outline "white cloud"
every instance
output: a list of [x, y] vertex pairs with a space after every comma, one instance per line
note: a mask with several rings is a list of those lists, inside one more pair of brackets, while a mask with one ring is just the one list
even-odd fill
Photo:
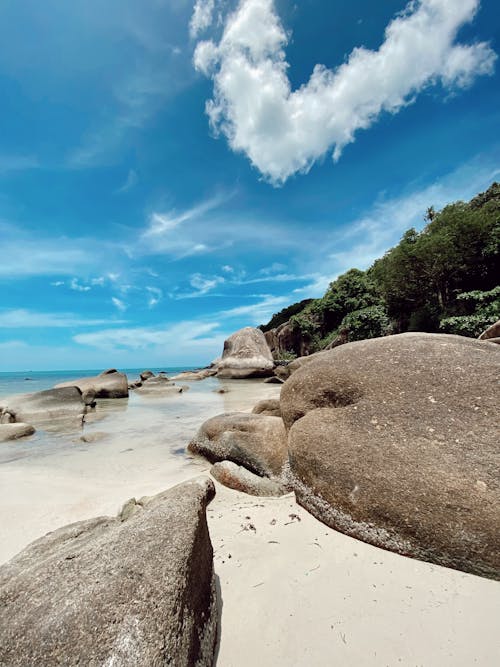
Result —
[[159, 288], [148, 286], [146, 286], [145, 290], [149, 294], [148, 301], [148, 307], [151, 308], [155, 307], [159, 303], [163, 297], [163, 291]]
[[171, 293], [170, 297], [176, 300], [196, 298], [204, 296], [210, 293], [210, 297], [217, 296], [221, 296], [212, 293], [212, 290], [218, 286], [226, 282], [225, 278], [221, 276], [205, 276], [199, 273], [195, 273], [190, 276], [189, 283], [194, 290], [189, 292], [180, 292], [176, 290]]
[[[143, 255], [169, 255], [178, 260], [195, 255], [202, 255], [239, 246], [247, 253], [249, 247], [262, 250], [267, 254], [277, 247], [285, 249], [298, 248], [302, 249], [310, 243], [304, 236], [303, 231], [288, 224], [281, 224], [274, 221], [254, 217], [249, 213], [223, 206], [235, 197], [236, 193], [232, 192], [211, 197], [184, 211], [174, 210], [167, 212], [153, 212], [149, 217], [145, 228], [137, 242], [126, 247], [125, 251], [131, 258]], [[226, 266], [222, 271], [229, 273]]]
[[112, 297], [111, 302], [112, 300], [113, 305], [121, 312], [123, 312], [126, 310], [128, 306], [121, 300], [116, 297]]
[[[77, 343], [94, 347], [108, 349], [125, 348], [134, 350], [160, 346], [167, 349], [171, 347], [176, 349], [188, 347], [194, 350], [198, 346], [205, 346], [214, 337], [213, 333], [219, 326], [217, 322], [206, 322], [188, 321], [176, 324], [152, 327], [139, 327], [108, 329], [91, 333], [77, 334], [73, 339]], [[215, 334], [215, 342], [223, 341], [224, 334]]]
[[217, 208], [223, 203], [227, 201], [227, 197], [218, 196], [209, 199], [189, 209], [182, 212], [171, 211], [167, 213], [163, 213], [153, 212], [150, 217], [148, 227], [144, 234], [147, 237], [153, 237], [162, 236], [183, 224], [200, 218], [209, 212]]
[[439, 83], [450, 89], [468, 87], [478, 75], [492, 74], [496, 56], [487, 43], [462, 44], [456, 41], [459, 28], [472, 21], [479, 6], [479, 0], [414, 0], [387, 25], [383, 42], [377, 51], [355, 47], [345, 62], [333, 71], [317, 64], [308, 82], [295, 91], [291, 90], [284, 50], [289, 39], [276, 13], [273, 0], [240, 0], [237, 10], [226, 17], [223, 35], [218, 45], [211, 41], [198, 42], [194, 55], [195, 67], [213, 78], [214, 96], [206, 108], [213, 129], [225, 135], [232, 149], [246, 154], [254, 166], [273, 183], [280, 184], [296, 172], [307, 172], [315, 161], [332, 149], [335, 160], [339, 158], [344, 147], [354, 140], [356, 131], [369, 128], [383, 112], [395, 113], [415, 99], [416, 95], [427, 87]]
[[191, 37], [196, 38], [201, 32], [205, 30], [212, 24], [213, 14], [215, 4], [214, 0], [196, 0], [193, 11], [192, 17], [190, 23], [190, 31]]
[[36, 238], [17, 228], [7, 226], [3, 231], [2, 246], [2, 260], [0, 264], [0, 278], [15, 278], [44, 275], [48, 276], [73, 275], [78, 272], [86, 273], [100, 263], [104, 252], [103, 245], [87, 239], [49, 238]]
[[251, 324], [261, 324], [268, 321], [275, 312], [290, 304], [291, 301], [289, 296], [278, 296], [266, 295], [258, 303], [237, 307], [220, 312], [216, 315], [220, 319], [228, 319], [246, 317]]
[[405, 231], [411, 227], [421, 229], [425, 223], [424, 217], [427, 210], [431, 204], [437, 211], [450, 203], [459, 200], [467, 200], [486, 188], [500, 176], [500, 168], [481, 166], [474, 161], [456, 170], [437, 182], [398, 197], [390, 198], [381, 196], [363, 216], [353, 221], [344, 229], [337, 232], [330, 240], [330, 247], [336, 248], [329, 255], [335, 270], [335, 276], [353, 267], [365, 269], [376, 259], [382, 256], [387, 250], [398, 242]]
[[70, 281], [69, 285], [70, 289], [76, 291], [83, 292], [87, 292], [91, 290], [91, 286], [87, 285], [84, 285], [80, 284], [76, 278], [74, 278]]
[[[96, 319], [86, 318], [70, 313], [49, 313], [37, 312], [24, 309], [13, 309], [0, 312], [0, 328], [66, 328], [88, 326], [101, 326], [110, 323], [109, 319]], [[123, 324], [125, 320], [115, 320], [115, 324]]]
[[128, 173], [125, 182], [114, 192], [117, 194], [121, 194], [126, 192], [134, 188], [138, 181], [138, 176], [136, 170], [130, 169]]

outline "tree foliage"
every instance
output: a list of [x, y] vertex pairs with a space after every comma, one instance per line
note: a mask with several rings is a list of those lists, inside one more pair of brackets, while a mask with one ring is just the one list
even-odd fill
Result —
[[405, 232], [400, 242], [367, 270], [351, 269], [332, 282], [322, 298], [300, 302], [278, 313], [263, 329], [265, 331], [287, 320], [312, 353], [330, 343], [340, 331], [347, 332], [350, 341], [407, 331], [441, 331], [475, 337], [490, 324], [500, 318], [500, 184], [494, 182], [491, 187], [468, 202], [455, 202], [438, 211], [429, 205], [425, 217], [427, 223], [422, 232], [412, 228]]

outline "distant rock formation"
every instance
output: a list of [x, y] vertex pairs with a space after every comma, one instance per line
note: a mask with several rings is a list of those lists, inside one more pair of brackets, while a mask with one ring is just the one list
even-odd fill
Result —
[[119, 665], [123, 666], [156, 665], [194, 665], [208, 667], [213, 664], [217, 630], [216, 592], [213, 565], [213, 552], [206, 520], [205, 507], [215, 493], [213, 483], [208, 478], [182, 484], [152, 498], [128, 501], [118, 518], [101, 517], [72, 524], [55, 531], [34, 542], [0, 569], [0, 664], [12, 667], [43, 665]]
[[116, 369], [109, 369], [96, 376], [77, 379], [76, 380], [57, 384], [54, 388], [74, 387], [78, 387], [84, 396], [88, 392], [93, 392], [95, 398], [121, 398], [128, 397], [129, 393], [127, 376], [123, 373], [118, 372]]
[[274, 363], [273, 358], [265, 337], [260, 329], [246, 327], [234, 333], [225, 341], [222, 357], [216, 364], [217, 377], [238, 379], [256, 377], [265, 377], [273, 374]]

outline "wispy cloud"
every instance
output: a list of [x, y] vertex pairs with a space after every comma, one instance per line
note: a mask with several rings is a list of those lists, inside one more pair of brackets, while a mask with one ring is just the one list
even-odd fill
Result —
[[208, 213], [218, 208], [230, 199], [232, 195], [220, 195], [208, 199], [191, 208], [181, 212], [172, 211], [165, 213], [154, 212], [151, 214], [147, 228], [144, 233], [144, 237], [156, 237], [163, 236], [183, 224], [193, 221], [198, 221]]
[[139, 178], [137, 172], [133, 169], [129, 169], [125, 182], [114, 192], [117, 194], [122, 194], [127, 192], [134, 188], [138, 182]]
[[122, 300], [116, 297], [112, 297], [111, 299], [112, 303], [120, 312], [124, 312], [126, 311], [128, 307], [126, 303]]
[[[281, 184], [296, 172], [307, 172], [316, 161], [332, 150], [335, 161], [339, 158], [345, 146], [354, 141], [357, 131], [370, 128], [383, 113], [395, 114], [414, 101], [423, 90], [438, 83], [447, 90], [456, 91], [471, 85], [477, 77], [492, 74], [497, 56], [486, 42], [463, 43], [457, 40], [460, 28], [472, 22], [479, 7], [479, 0], [414, 0], [387, 25], [383, 41], [377, 51], [361, 47], [354, 48], [344, 63], [332, 71], [319, 64], [314, 67], [309, 81], [293, 92], [288, 76], [285, 49], [290, 38], [282, 25], [273, 0], [241, 0], [235, 12], [226, 8], [223, 34], [218, 44], [211, 40], [199, 42], [194, 53], [194, 66], [213, 80], [213, 98], [207, 102], [206, 109], [212, 129], [226, 137], [232, 151], [245, 153], [253, 165], [274, 184]], [[196, 3], [192, 21], [192, 33], [196, 34], [211, 21], [212, 4], [202, 0]]]
[[38, 158], [33, 155], [12, 155], [0, 154], [0, 173], [3, 174], [10, 172], [23, 171], [40, 168], [40, 164]]
[[452, 202], [459, 200], [467, 200], [490, 185], [492, 181], [500, 177], [500, 167], [479, 164], [474, 160], [434, 183], [422, 188], [416, 188], [408, 193], [392, 198], [382, 195], [365, 214], [334, 234], [330, 240], [330, 247], [335, 249], [329, 255], [337, 272], [342, 272], [354, 266], [362, 269], [366, 268], [387, 250], [398, 242], [403, 233], [412, 226], [420, 230], [425, 224], [424, 216], [427, 208], [432, 205], [437, 210]]
[[163, 292], [160, 288], [148, 286], [147, 285], [145, 289], [148, 295], [148, 308], [154, 308], [160, 302], [163, 297]]
[[[231, 203], [238, 193], [234, 192], [223, 193], [205, 200], [185, 210], [155, 211], [151, 213], [137, 243], [126, 248], [130, 256], [162, 254], [177, 259], [181, 259], [192, 256], [225, 251], [231, 247], [233, 256], [239, 251], [247, 254], [249, 246], [265, 254], [269, 254], [277, 248], [286, 249], [307, 247], [309, 243], [301, 230], [294, 229], [292, 225], [264, 219], [232, 206]], [[229, 273], [227, 265], [222, 269], [225, 273]]]
[[259, 301], [253, 304], [241, 306], [218, 312], [216, 316], [222, 320], [246, 317], [249, 323], [256, 324], [261, 324], [268, 321], [275, 312], [292, 303], [289, 295], [279, 296], [266, 295]]
[[[0, 328], [65, 328], [86, 327], [101, 326], [111, 324], [109, 318], [105, 319], [99, 318], [95, 319], [91, 318], [86, 318], [70, 313], [55, 313], [39, 312], [23, 309], [13, 309], [0, 312]], [[123, 324], [125, 320], [114, 320], [113, 323], [119, 324]]]
[[161, 346], [165, 349], [171, 346], [176, 349], [189, 347], [194, 350], [198, 347], [207, 345], [207, 341], [211, 344], [219, 344], [224, 341], [223, 333], [213, 333], [220, 327], [217, 322], [184, 321], [174, 325], [169, 325], [149, 327], [137, 327], [110, 329], [106, 329], [96, 332], [79, 334], [73, 337], [74, 341], [80, 344], [105, 349], [112, 349], [123, 348], [135, 350]]

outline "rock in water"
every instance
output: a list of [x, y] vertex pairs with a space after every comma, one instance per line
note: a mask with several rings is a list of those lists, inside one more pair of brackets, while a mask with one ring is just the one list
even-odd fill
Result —
[[35, 433], [35, 428], [29, 424], [21, 423], [7, 423], [3, 424], [0, 424], [0, 442], [5, 442], [7, 441], [19, 439], [19, 438], [29, 436]]
[[281, 418], [244, 413], [229, 413], [216, 416], [204, 422], [197, 434], [188, 447], [189, 451], [203, 455], [211, 462], [228, 460], [243, 466], [256, 474], [267, 476], [280, 475], [287, 458], [287, 443], [285, 429]]
[[214, 494], [214, 484], [208, 479], [185, 483], [156, 496], [127, 519], [102, 517], [69, 525], [45, 536], [32, 544], [0, 569], [0, 664], [10, 667], [44, 665], [119, 665], [123, 667], [146, 667], [160, 665], [208, 667], [213, 664], [217, 622], [216, 597], [212, 547], [206, 521], [205, 507]]
[[496, 346], [457, 336], [410, 333], [347, 344], [319, 355], [294, 372], [281, 391], [281, 411], [289, 432], [289, 458], [292, 482], [299, 502], [315, 516], [332, 527], [372, 544], [421, 559], [492, 578], [500, 578], [500, 486], [499, 471], [500, 435], [498, 425], [500, 351]]
[[73, 381], [58, 384], [55, 388], [70, 387], [78, 387], [84, 396], [89, 391], [94, 392], [94, 398], [121, 398], [128, 397], [129, 393], [128, 388], [128, 380], [126, 375], [117, 371], [116, 369], [109, 369], [96, 376], [77, 379]]
[[20, 395], [4, 399], [4, 405], [0, 407], [0, 415], [10, 415], [9, 422], [13, 419], [18, 423], [22, 422], [44, 427], [57, 422], [71, 420], [80, 421], [87, 408], [81, 392], [76, 386], [62, 388], [56, 388], [34, 393]]
[[216, 369], [210, 368], [206, 368], [195, 371], [185, 371], [178, 374], [172, 377], [171, 380], [180, 381], [198, 381], [203, 380], [216, 374]]
[[217, 377], [240, 379], [238, 378], [263, 377], [272, 375], [274, 366], [273, 358], [264, 335], [260, 329], [249, 327], [240, 330], [233, 334], [225, 341], [223, 354], [221, 360], [217, 364]]

